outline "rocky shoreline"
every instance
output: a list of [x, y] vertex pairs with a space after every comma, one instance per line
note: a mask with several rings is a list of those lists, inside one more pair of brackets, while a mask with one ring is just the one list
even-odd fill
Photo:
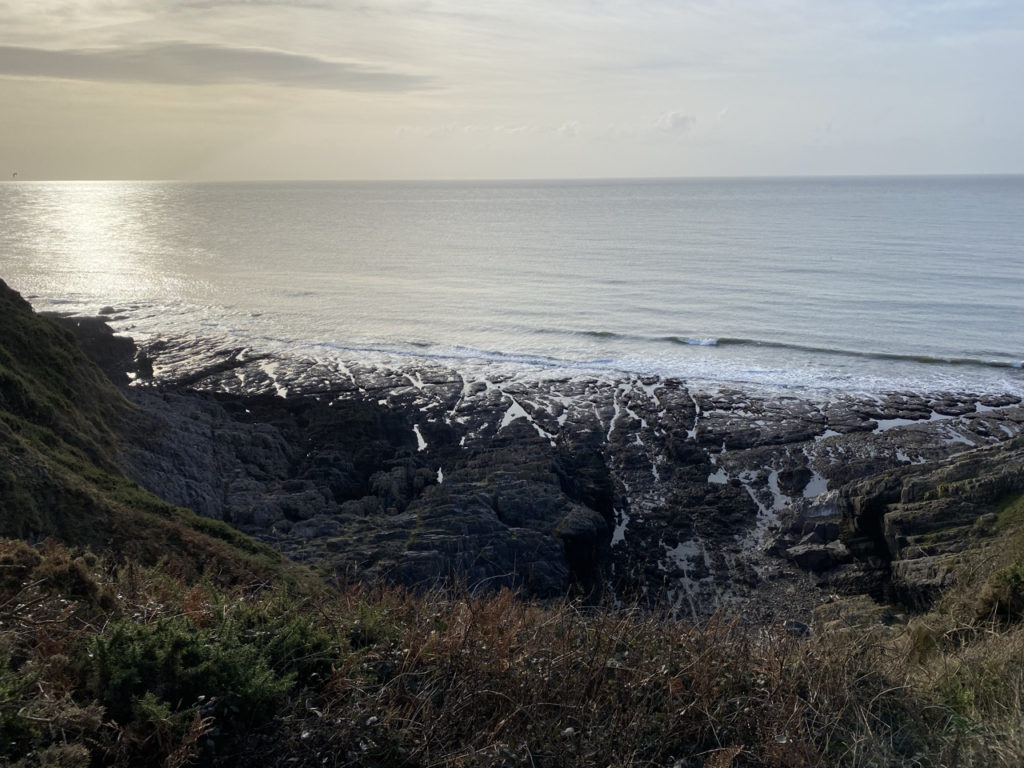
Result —
[[835, 594], [866, 594], [923, 605], [952, 577], [958, 553], [984, 539], [986, 511], [964, 499], [967, 486], [990, 502], [1022, 489], [1024, 409], [1016, 396], [987, 393], [892, 393], [882, 396], [839, 395], [814, 399], [727, 390], [696, 391], [680, 380], [626, 375], [548, 378], [497, 371], [458, 372], [435, 362], [410, 360], [398, 367], [281, 357], [196, 337], [165, 338], [135, 346], [96, 320], [62, 319], [87, 340], [86, 348], [138, 406], [125, 435], [124, 468], [129, 475], [167, 500], [229, 523], [300, 561], [316, 564], [336, 579], [380, 579], [423, 587], [454, 577], [470, 588], [510, 587], [543, 598], [572, 594], [660, 606], [697, 619], [725, 608], [757, 621], [809, 622], [812, 609]]

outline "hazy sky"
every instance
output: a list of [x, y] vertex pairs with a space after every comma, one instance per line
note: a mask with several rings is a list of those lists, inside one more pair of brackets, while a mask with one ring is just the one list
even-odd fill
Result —
[[18, 178], [346, 179], [484, 178], [903, 173], [1024, 173], [1024, 3], [1019, 0], [697, 0], [476, 0], [385, 0], [362, 3], [336, 0], [0, 0], [0, 178]]

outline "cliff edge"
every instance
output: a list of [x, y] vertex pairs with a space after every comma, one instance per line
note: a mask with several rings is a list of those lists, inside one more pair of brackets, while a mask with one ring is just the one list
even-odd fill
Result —
[[228, 581], [263, 578], [280, 570], [285, 561], [270, 548], [252, 541], [225, 524], [203, 518], [163, 501], [126, 478], [117, 467], [118, 426], [133, 408], [120, 392], [79, 347], [73, 334], [51, 319], [37, 315], [22, 297], [0, 280], [0, 535], [35, 542], [51, 537], [73, 546], [109, 551], [147, 564], [162, 560], [182, 575], [211, 571]]

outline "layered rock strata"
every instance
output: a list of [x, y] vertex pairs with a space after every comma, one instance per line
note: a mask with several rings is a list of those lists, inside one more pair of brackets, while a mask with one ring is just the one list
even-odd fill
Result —
[[[1018, 397], [986, 393], [891, 393], [881, 396], [752, 394], [730, 389], [696, 390], [682, 381], [657, 377], [565, 374], [490, 366], [457, 371], [435, 361], [404, 358], [394, 365], [271, 356], [211, 339], [171, 338], [142, 345], [129, 366], [122, 347], [112, 366], [131, 369], [130, 397], [140, 406], [123, 460], [131, 475], [166, 499], [228, 522], [300, 560], [317, 563], [339, 578], [388, 579], [417, 587], [454, 577], [474, 588], [513, 587], [543, 598], [572, 593], [666, 605], [685, 615], [705, 616], [721, 608], [739, 609], [760, 620], [805, 616], [829, 592], [856, 592], [921, 601], [950, 574], [940, 566], [961, 529], [985, 513], [964, 490], [957, 503], [922, 512], [946, 474], [980, 462], [993, 471], [1016, 451], [1024, 416]], [[1005, 494], [1017, 487], [1009, 479], [992, 482]]]

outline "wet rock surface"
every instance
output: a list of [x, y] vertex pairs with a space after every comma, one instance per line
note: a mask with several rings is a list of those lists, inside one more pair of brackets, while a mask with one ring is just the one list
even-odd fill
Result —
[[810, 621], [811, 609], [831, 591], [925, 600], [958, 537], [935, 532], [972, 526], [979, 513], [967, 499], [924, 509], [942, 473], [978, 461], [1004, 479], [991, 481], [1005, 493], [1018, 486], [997, 466], [1022, 452], [1015, 438], [1024, 430], [1024, 409], [1017, 398], [999, 393], [891, 393], [879, 396], [823, 395], [800, 397], [691, 389], [681, 380], [631, 375], [565, 375], [490, 367], [457, 372], [436, 361], [404, 358], [393, 365], [277, 357], [203, 338], [171, 338], [140, 345], [128, 395], [140, 406], [130, 429], [124, 459], [129, 474], [168, 500], [230, 523], [300, 560], [316, 563], [340, 578], [384, 578], [412, 585], [429, 585], [453, 575], [472, 587], [510, 586], [544, 598], [573, 593], [670, 605], [683, 615], [705, 616], [725, 606], [758, 621]]

